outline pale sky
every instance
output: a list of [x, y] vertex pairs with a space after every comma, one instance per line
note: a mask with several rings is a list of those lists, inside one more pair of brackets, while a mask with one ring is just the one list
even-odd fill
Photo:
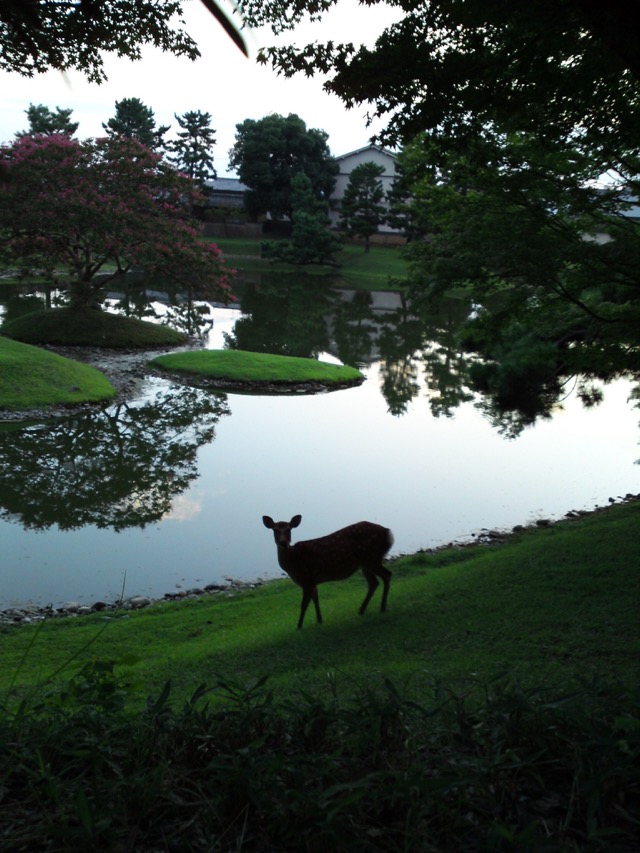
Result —
[[10, 142], [16, 132], [29, 128], [25, 111], [31, 103], [73, 109], [72, 120], [80, 122], [76, 137], [84, 138], [104, 135], [102, 124], [115, 114], [115, 101], [136, 97], [153, 110], [157, 125], [172, 125], [167, 138], [178, 128], [174, 116], [194, 109], [210, 113], [216, 134], [214, 164], [219, 176], [233, 175], [228, 166], [228, 151], [234, 145], [237, 124], [248, 118], [259, 119], [270, 113], [297, 113], [310, 128], [321, 128], [329, 134], [328, 144], [334, 157], [368, 145], [371, 135], [381, 126], [366, 124], [367, 104], [347, 111], [339, 99], [324, 92], [321, 78], [298, 75], [288, 80], [278, 76], [267, 67], [258, 65], [255, 59], [259, 47], [288, 41], [300, 44], [328, 39], [372, 44], [385, 27], [398, 18], [399, 12], [379, 4], [370, 7], [362, 6], [355, 0], [344, 0], [319, 24], [306, 24], [277, 41], [268, 29], [244, 33], [251, 57], [246, 59], [198, 0], [184, 0], [185, 29], [198, 44], [202, 57], [194, 62], [149, 48], [144, 50], [143, 59], [136, 63], [108, 56], [105, 62], [108, 81], [102, 85], [90, 84], [82, 74], [74, 71], [66, 75], [52, 71], [30, 79], [15, 73], [0, 73], [0, 142]]

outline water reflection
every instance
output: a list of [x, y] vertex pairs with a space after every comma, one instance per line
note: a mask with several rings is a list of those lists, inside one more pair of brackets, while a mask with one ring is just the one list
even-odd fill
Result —
[[[602, 391], [593, 377], [560, 376], [556, 369], [526, 372], [518, 381], [510, 381], [508, 392], [491, 379], [496, 365], [461, 349], [460, 330], [473, 307], [466, 299], [453, 297], [437, 312], [401, 291], [376, 291], [348, 289], [341, 280], [297, 272], [288, 274], [267, 272], [238, 277], [242, 313], [232, 330], [217, 344], [236, 349], [304, 357], [317, 357], [322, 353], [330, 353], [343, 363], [361, 368], [380, 362], [381, 391], [391, 415], [402, 416], [419, 395], [426, 394], [432, 415], [450, 417], [461, 404], [472, 402], [498, 432], [512, 438], [540, 420], [550, 419], [571, 386], [578, 382], [578, 394], [586, 405], [600, 399]], [[163, 280], [136, 273], [123, 278], [121, 292], [104, 294], [109, 308], [137, 318], [166, 322], [207, 343], [212, 324], [211, 304], [193, 299], [193, 293], [178, 293]], [[58, 304], [64, 297], [61, 291], [49, 289], [46, 293], [3, 288], [4, 312], [7, 319], [45, 305]]]
[[0, 518], [20, 523], [27, 529], [46, 529], [56, 524], [61, 530], [73, 530], [89, 524], [118, 531], [130, 527], [142, 527], [163, 517], [170, 511], [173, 501], [198, 477], [197, 450], [214, 439], [216, 426], [221, 416], [229, 413], [226, 397], [193, 389], [172, 387], [136, 404], [123, 403], [105, 408], [92, 414], [0, 433], [0, 470], [12, 473], [2, 477], [0, 488]]
[[[439, 545], [487, 527], [504, 527], [591, 506], [637, 489], [637, 414], [628, 406], [629, 383], [613, 383], [601, 408], [585, 411], [573, 394], [554, 418], [508, 442], [489, 422], [498, 412], [482, 411], [469, 379], [470, 356], [456, 350], [457, 328], [469, 305], [453, 299], [444, 314], [434, 315], [406, 300], [401, 293], [374, 293], [327, 287], [323, 280], [290, 276], [283, 280], [256, 277], [241, 294], [243, 312], [212, 307], [215, 324], [206, 346], [238, 345], [247, 348], [336, 358], [361, 365], [369, 380], [359, 387], [325, 395], [286, 396], [229, 395], [229, 400], [162, 380], [145, 379], [145, 397], [126, 406], [111, 407], [89, 417], [16, 428], [0, 435], [0, 528], [4, 556], [0, 581], [0, 608], [26, 601], [107, 600], [120, 594], [126, 574], [126, 593], [157, 596], [173, 589], [221, 582], [225, 576], [248, 578], [281, 574], [259, 519], [265, 513], [284, 517], [300, 511], [305, 524], [302, 538], [312, 538], [364, 517], [393, 529], [398, 553]], [[155, 306], [159, 314], [169, 306], [166, 301]]]
[[[309, 276], [278, 276], [272, 273], [262, 275], [258, 284], [250, 282], [242, 290], [241, 302], [243, 315], [238, 319], [232, 333], [225, 334], [225, 346], [232, 349], [301, 357], [317, 357], [320, 352], [329, 350], [329, 329], [327, 321], [336, 302], [336, 296], [332, 286], [326, 279]], [[355, 361], [344, 361], [349, 365]]]

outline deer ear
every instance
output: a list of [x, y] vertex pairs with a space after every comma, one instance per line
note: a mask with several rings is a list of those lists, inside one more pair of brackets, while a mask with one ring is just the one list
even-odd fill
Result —
[[264, 515], [262, 518], [264, 526], [270, 529], [274, 529], [274, 523], [273, 519], [269, 516]]
[[302, 517], [301, 515], [296, 515], [291, 519], [290, 523], [290, 527], [293, 528], [297, 527], [301, 523]]

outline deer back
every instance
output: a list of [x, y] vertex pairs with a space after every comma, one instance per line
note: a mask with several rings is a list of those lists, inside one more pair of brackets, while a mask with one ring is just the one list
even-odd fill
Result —
[[390, 530], [374, 523], [363, 521], [346, 527], [333, 533], [315, 539], [302, 541], [284, 548], [278, 548], [278, 557], [280, 565], [293, 581], [301, 586], [345, 579], [353, 574], [359, 569], [371, 566], [378, 567], [393, 543], [393, 538]]

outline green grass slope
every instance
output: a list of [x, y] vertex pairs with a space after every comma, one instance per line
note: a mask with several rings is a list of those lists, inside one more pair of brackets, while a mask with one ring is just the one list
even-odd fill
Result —
[[155, 323], [150, 323], [98, 310], [81, 311], [60, 308], [33, 312], [4, 323], [1, 329], [2, 334], [19, 341], [32, 344], [49, 344], [63, 346], [88, 346], [118, 348], [140, 348], [180, 344], [187, 340], [184, 335], [168, 327]]
[[93, 402], [111, 399], [116, 393], [116, 389], [101, 372], [89, 366], [44, 350], [0, 336], [0, 409], [22, 410], [59, 405]]
[[639, 502], [514, 538], [506, 544], [415, 555], [395, 562], [389, 612], [355, 615], [365, 587], [355, 579], [320, 588], [325, 624], [295, 629], [301, 594], [287, 581], [233, 596], [161, 605], [129, 615], [67, 619], [3, 630], [0, 645], [0, 844], [3, 850], [183, 850], [212, 853], [234, 850], [369, 853], [516, 851], [520, 853], [635, 853], [640, 844], [637, 809], [640, 793], [640, 723], [638, 709]]
[[637, 665], [640, 642], [637, 617], [640, 600], [640, 502], [633, 502], [546, 529], [529, 531], [500, 546], [480, 546], [420, 554], [394, 562], [388, 612], [379, 614], [379, 590], [364, 617], [356, 615], [366, 588], [360, 573], [347, 581], [320, 586], [324, 623], [318, 626], [309, 611], [303, 630], [296, 631], [301, 592], [289, 579], [230, 596], [205, 597], [194, 601], [159, 603], [146, 610], [126, 614], [126, 618], [96, 616], [50, 621], [39, 628], [6, 629], [0, 648], [0, 689], [7, 688], [20, 668], [14, 684], [22, 690], [43, 680], [73, 657], [74, 665], [97, 658], [137, 661], [127, 665], [144, 692], [158, 690], [169, 678], [180, 696], [223, 673], [242, 681], [269, 675], [272, 685], [288, 690], [326, 689], [328, 672], [349, 692], [378, 683], [385, 677], [410, 687], [416, 696], [439, 680], [451, 684], [480, 684], [504, 672], [522, 684], [563, 688], [597, 676], [637, 687], [640, 674]]
[[314, 359], [285, 356], [236, 350], [195, 350], [186, 352], [166, 354], [159, 356], [150, 361], [150, 365], [166, 371], [202, 376], [211, 379], [217, 379], [241, 383], [265, 382], [286, 383], [292, 384], [309, 382], [335, 384], [360, 382], [364, 378], [362, 373], [355, 368], [323, 362]]

